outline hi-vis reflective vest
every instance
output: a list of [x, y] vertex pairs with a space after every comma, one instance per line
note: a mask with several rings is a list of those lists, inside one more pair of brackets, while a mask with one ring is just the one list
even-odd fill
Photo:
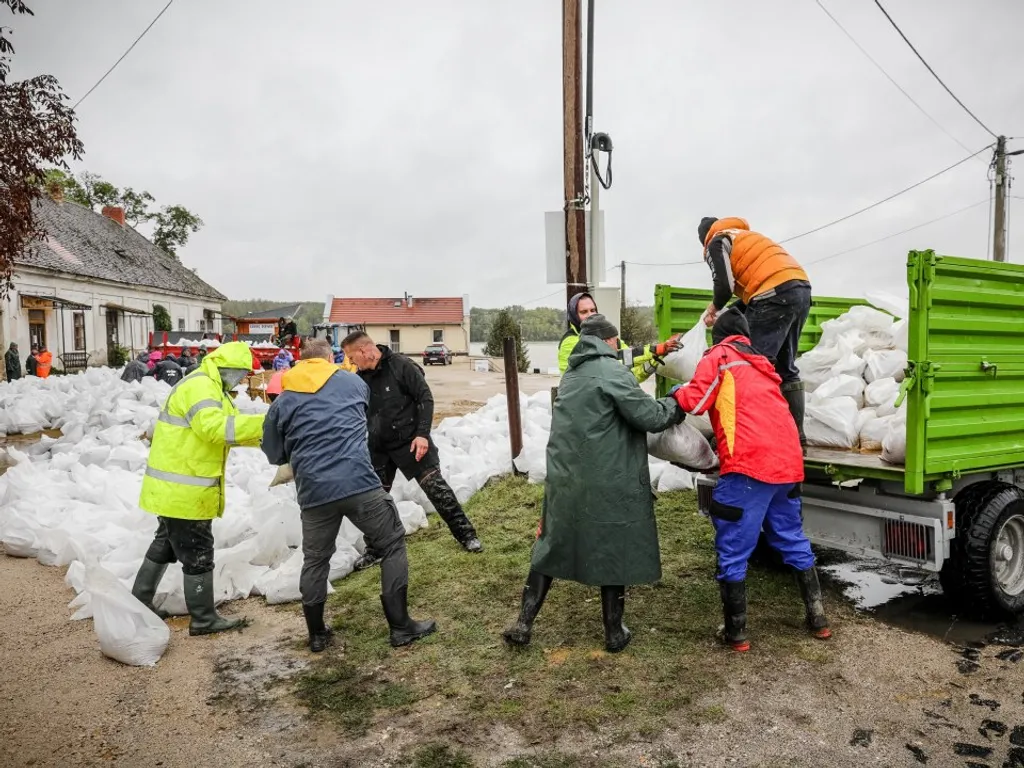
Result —
[[200, 368], [178, 383], [172, 390], [158, 417], [141, 492], [140, 507], [150, 513], [173, 518], [204, 520], [221, 516], [224, 509], [224, 471], [229, 449], [233, 446], [259, 446], [262, 436], [264, 415], [241, 415], [228, 394], [223, 391], [220, 375], [220, 367], [250, 370], [252, 363], [251, 351], [245, 343], [235, 342], [221, 346], [205, 358]]

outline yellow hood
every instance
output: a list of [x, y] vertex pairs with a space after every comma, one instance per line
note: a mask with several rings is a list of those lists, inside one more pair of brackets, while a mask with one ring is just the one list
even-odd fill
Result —
[[290, 391], [304, 393], [314, 393], [320, 390], [331, 376], [341, 370], [340, 366], [323, 359], [316, 358], [299, 361], [296, 365], [286, 372], [282, 378], [282, 385], [283, 391]]

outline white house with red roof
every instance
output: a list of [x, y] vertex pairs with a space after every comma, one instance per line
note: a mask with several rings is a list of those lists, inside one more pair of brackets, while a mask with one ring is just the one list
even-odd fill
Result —
[[456, 355], [469, 353], [470, 325], [468, 296], [419, 298], [406, 294], [400, 298], [342, 298], [328, 296], [324, 311], [324, 321], [330, 324], [361, 325], [378, 344], [389, 345], [393, 351], [418, 356], [430, 344], [444, 344]]

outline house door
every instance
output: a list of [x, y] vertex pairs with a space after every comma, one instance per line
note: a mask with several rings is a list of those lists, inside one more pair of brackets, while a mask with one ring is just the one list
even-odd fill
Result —
[[108, 308], [106, 314], [106, 331], [108, 358], [108, 364], [113, 366], [116, 350], [119, 345], [118, 330], [118, 321], [119, 313], [115, 310]]
[[45, 312], [42, 310], [29, 310], [29, 333], [31, 345], [46, 345], [46, 331]]
[[400, 330], [396, 329], [392, 329], [390, 332], [390, 347], [393, 353], [400, 353]]

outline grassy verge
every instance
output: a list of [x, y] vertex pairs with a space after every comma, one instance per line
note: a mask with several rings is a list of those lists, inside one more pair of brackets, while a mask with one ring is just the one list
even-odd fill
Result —
[[496, 723], [509, 725], [537, 739], [551, 738], [569, 729], [610, 724], [624, 736], [653, 737], [669, 724], [719, 722], [729, 715], [720, 705], [691, 706], [699, 696], [715, 689], [730, 670], [754, 669], [787, 655], [821, 663], [831, 656], [828, 647], [807, 637], [802, 625], [802, 609], [792, 576], [753, 569], [749, 577], [749, 629], [755, 649], [744, 656], [725, 651], [713, 639], [721, 620], [711, 525], [696, 512], [695, 496], [688, 492], [664, 494], [657, 503], [664, 576], [660, 583], [629, 589], [625, 618], [635, 637], [627, 652], [611, 656], [604, 651], [599, 590], [565, 582], [556, 582], [537, 621], [531, 647], [519, 651], [504, 647], [499, 633], [515, 619], [540, 509], [542, 489], [517, 478], [496, 480], [474, 497], [466, 509], [480, 532], [487, 551], [479, 556], [464, 555], [435, 516], [429, 529], [409, 539], [411, 614], [438, 620], [439, 632], [407, 649], [393, 651], [386, 643], [387, 628], [379, 604], [379, 571], [375, 568], [339, 581], [327, 608], [344, 649], [327, 651], [300, 680], [298, 694], [311, 710], [332, 717], [354, 735], [365, 732], [377, 717], [406, 714], [442, 705], [460, 721], [459, 731], [466, 739]]

